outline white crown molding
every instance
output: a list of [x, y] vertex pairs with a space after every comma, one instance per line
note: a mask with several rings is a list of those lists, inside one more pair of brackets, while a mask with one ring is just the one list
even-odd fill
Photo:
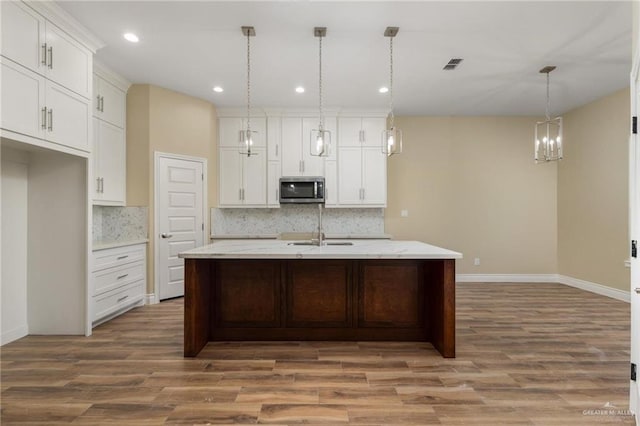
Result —
[[86, 47], [94, 53], [107, 44], [100, 39], [52, 0], [35, 1], [25, 1], [28, 6], [35, 10], [47, 19], [67, 32]]
[[[260, 117], [318, 117], [318, 108], [288, 108], [266, 107], [252, 107], [251, 116]], [[388, 114], [388, 109], [347, 109], [336, 107], [327, 107], [322, 109], [325, 117], [357, 117], [386, 118]], [[238, 107], [236, 108], [217, 108], [217, 117], [245, 117], [247, 112], [245, 107]]]
[[99, 62], [94, 58], [93, 65], [93, 70], [95, 74], [108, 81], [115, 86], [126, 93], [131, 85], [132, 83], [127, 80], [123, 77], [104, 65]]

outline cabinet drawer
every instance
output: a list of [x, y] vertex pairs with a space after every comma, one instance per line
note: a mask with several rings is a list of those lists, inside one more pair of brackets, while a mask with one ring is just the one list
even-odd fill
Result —
[[129, 263], [123, 266], [104, 269], [93, 274], [94, 288], [94, 295], [98, 295], [123, 286], [133, 282], [142, 280], [145, 276], [145, 266], [143, 261], [137, 261], [139, 262]]
[[95, 251], [93, 253], [93, 272], [126, 264], [144, 259], [145, 257], [146, 246], [143, 244], [139, 245], [135, 245]]
[[94, 321], [105, 317], [125, 307], [140, 301], [143, 299], [144, 293], [144, 282], [143, 280], [135, 282], [120, 289], [102, 294], [102, 295], [93, 297], [94, 305]]

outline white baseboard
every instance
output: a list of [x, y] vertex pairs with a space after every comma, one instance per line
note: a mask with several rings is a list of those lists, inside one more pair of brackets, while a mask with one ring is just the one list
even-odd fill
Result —
[[626, 302], [630, 302], [630, 292], [612, 288], [604, 285], [583, 280], [567, 276], [555, 274], [456, 274], [456, 282], [499, 283], [559, 283], [580, 289]]
[[612, 288], [607, 286], [563, 275], [558, 275], [558, 282], [573, 287], [612, 298], [630, 303], [630, 292]]
[[147, 305], [152, 304], [156, 304], [160, 302], [158, 301], [157, 301], [154, 293], [149, 293], [151, 294], [146, 294], [144, 298], [144, 304]]
[[554, 283], [558, 282], [558, 274], [456, 274], [456, 282], [481, 282], [504, 283], [530, 283], [534, 282], [541, 283]]
[[11, 342], [19, 339], [28, 335], [28, 327], [25, 323], [25, 325], [21, 326], [0, 334], [0, 345], [4, 345]]

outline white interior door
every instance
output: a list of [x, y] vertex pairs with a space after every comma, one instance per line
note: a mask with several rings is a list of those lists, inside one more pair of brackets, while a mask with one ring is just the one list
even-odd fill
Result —
[[159, 299], [163, 300], [184, 295], [184, 260], [178, 257], [178, 253], [204, 245], [204, 172], [203, 161], [179, 159], [170, 157], [159, 156], [156, 161], [158, 183], [156, 204], [157, 212], [157, 224], [156, 243], [158, 247], [158, 264], [156, 268], [159, 287]]
[[[631, 136], [630, 143], [630, 152], [629, 174], [630, 228], [631, 240], [640, 241], [640, 137], [636, 134]], [[631, 363], [640, 366], [640, 259], [636, 253], [636, 257], [630, 256], [631, 272]], [[634, 68], [635, 74], [632, 79], [632, 115], [637, 116], [640, 111], [640, 74], [638, 70], [640, 63], [640, 55], [637, 55]], [[630, 410], [636, 413], [636, 419], [640, 410], [640, 374], [635, 381], [630, 381]]]

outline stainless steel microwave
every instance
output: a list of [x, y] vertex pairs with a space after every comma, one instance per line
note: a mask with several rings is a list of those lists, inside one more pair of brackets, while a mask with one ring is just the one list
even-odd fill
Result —
[[325, 177], [295, 177], [281, 177], [279, 183], [279, 200], [281, 204], [318, 204], [325, 203]]

